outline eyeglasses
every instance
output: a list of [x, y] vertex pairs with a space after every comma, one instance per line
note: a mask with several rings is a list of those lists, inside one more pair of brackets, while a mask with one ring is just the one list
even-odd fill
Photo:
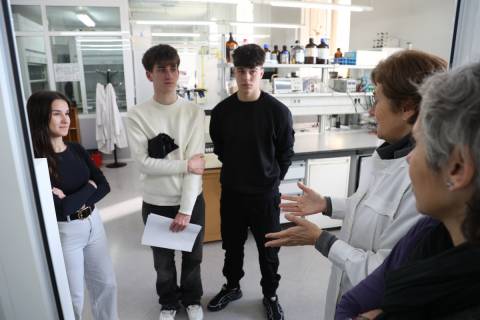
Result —
[[261, 67], [249, 68], [239, 67], [235, 67], [235, 72], [242, 76], [244, 76], [247, 74], [248, 74], [253, 77], [258, 75], [261, 71], [262, 69]]

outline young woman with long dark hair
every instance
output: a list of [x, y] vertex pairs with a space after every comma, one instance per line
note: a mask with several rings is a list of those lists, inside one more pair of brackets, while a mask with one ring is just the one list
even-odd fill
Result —
[[107, 240], [101, 219], [94, 204], [104, 197], [110, 190], [109, 184], [100, 170], [96, 168], [83, 147], [76, 143], [67, 143], [62, 140], [68, 133], [70, 124], [69, 111], [70, 102], [62, 93], [51, 91], [41, 91], [31, 95], [27, 103], [27, 107], [35, 157], [46, 158], [48, 163], [57, 220], [75, 317], [76, 320], [81, 319], [84, 299], [84, 282], [89, 292], [94, 319], [111, 320], [118, 319], [117, 312], [117, 291], [113, 265], [108, 250]]

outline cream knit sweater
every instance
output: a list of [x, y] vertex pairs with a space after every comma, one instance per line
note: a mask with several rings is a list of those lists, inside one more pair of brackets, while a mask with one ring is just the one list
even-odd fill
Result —
[[[177, 101], [170, 105], [163, 105], [156, 102], [153, 98], [130, 109], [128, 113], [127, 124], [131, 153], [137, 164], [142, 175], [143, 200], [150, 204], [161, 206], [169, 206], [180, 205], [179, 211], [185, 214], [191, 214], [197, 197], [202, 191], [202, 176], [193, 174], [187, 172], [188, 159], [194, 155], [204, 153], [204, 111], [192, 103], [182, 98], [178, 97]], [[161, 133], [169, 135], [179, 147], [170, 153], [163, 159], [156, 159], [148, 156], [148, 140], [155, 137]]]

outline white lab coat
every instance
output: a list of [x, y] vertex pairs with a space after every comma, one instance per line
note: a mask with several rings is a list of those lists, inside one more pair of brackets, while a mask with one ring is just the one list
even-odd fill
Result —
[[97, 117], [96, 122], [96, 137], [98, 148], [101, 152], [109, 154], [115, 149], [115, 145], [119, 148], [124, 148], [128, 146], [125, 128], [117, 105], [115, 92], [112, 84], [108, 83], [105, 89], [102, 84], [97, 84], [96, 94], [97, 92], [96, 101], [96, 113]]
[[332, 198], [332, 218], [343, 219], [342, 227], [337, 241], [330, 248], [328, 259], [333, 263], [327, 293], [325, 309], [325, 320], [333, 319], [337, 302], [340, 296], [357, 284], [380, 265], [400, 238], [413, 226], [420, 217], [417, 211], [408, 171], [408, 165], [405, 157], [389, 160], [382, 160], [376, 151], [369, 160], [357, 190], [351, 197], [344, 199]]

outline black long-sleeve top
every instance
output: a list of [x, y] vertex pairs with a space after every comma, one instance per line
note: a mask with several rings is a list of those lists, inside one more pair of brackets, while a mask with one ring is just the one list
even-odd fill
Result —
[[[55, 195], [53, 195], [57, 219], [59, 221], [67, 221], [67, 217], [80, 209], [83, 205], [90, 206], [93, 211], [95, 203], [104, 197], [110, 191], [110, 187], [103, 173], [95, 166], [85, 149], [80, 145], [76, 143], [67, 143], [67, 148], [62, 152], [56, 154], [58, 180], [51, 179], [52, 186], [62, 190], [66, 197], [62, 199]], [[93, 180], [97, 186], [97, 189], [87, 181]]]
[[292, 117], [290, 111], [284, 104], [265, 92], [261, 92], [259, 99], [252, 102], [244, 102], [239, 100], [236, 93], [221, 102], [211, 111], [210, 134], [214, 147], [214, 152], [222, 163], [221, 175], [220, 180], [223, 187], [237, 192], [251, 194], [268, 192], [278, 187], [280, 182], [284, 177], [290, 165], [293, 156], [294, 134], [292, 126]]

